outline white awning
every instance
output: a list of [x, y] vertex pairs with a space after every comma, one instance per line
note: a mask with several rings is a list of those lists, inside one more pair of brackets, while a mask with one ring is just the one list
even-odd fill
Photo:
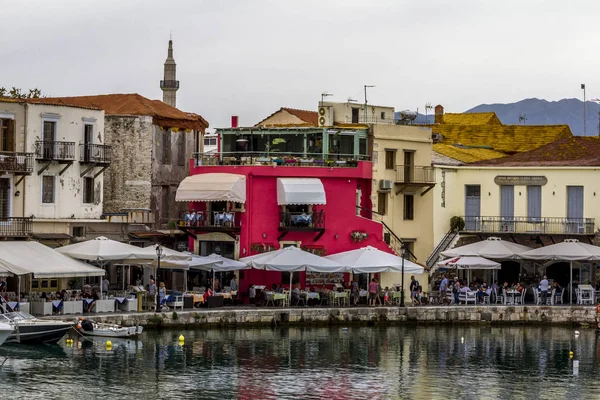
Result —
[[194, 175], [187, 177], [180, 183], [176, 193], [176, 201], [181, 202], [191, 202], [196, 201], [201, 202], [228, 201], [240, 203], [245, 203], [246, 199], [246, 178], [244, 175], [224, 173], [209, 173]]
[[[78, 261], [60, 253], [51, 248], [37, 242], [29, 241], [11, 241], [9, 242], [0, 242], [0, 263], [4, 268], [18, 275], [27, 274], [33, 274], [34, 278], [52, 278], [102, 276], [105, 274], [105, 270]], [[12, 270], [11, 265], [15, 266], [19, 270]]]
[[278, 205], [322, 205], [326, 204], [326, 197], [323, 185], [320, 179], [316, 178], [277, 178], [277, 197]]

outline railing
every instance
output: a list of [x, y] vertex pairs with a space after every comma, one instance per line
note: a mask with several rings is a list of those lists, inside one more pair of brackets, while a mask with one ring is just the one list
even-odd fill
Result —
[[29, 236], [32, 231], [32, 218], [28, 217], [0, 217], [0, 237], [25, 237]]
[[163, 89], [163, 88], [178, 89], [179, 87], [179, 81], [177, 80], [161, 80], [160, 83], [160, 88]]
[[211, 213], [199, 212], [195, 214], [181, 213], [179, 221], [180, 226], [215, 228], [240, 228], [240, 219], [236, 212], [227, 212], [215, 211]]
[[93, 144], [80, 144], [80, 162], [85, 163], [110, 164], [112, 155], [112, 147], [107, 145]]
[[380, 118], [376, 116], [372, 115], [371, 116], [367, 115], [366, 117], [363, 115], [359, 115], [359, 123], [378, 124], [396, 124], [397, 119], [395, 118]]
[[51, 141], [35, 141], [35, 157], [37, 160], [54, 161], [71, 161], [75, 160], [75, 142]]
[[280, 228], [305, 229], [309, 230], [312, 229], [321, 229], [325, 227], [325, 215], [323, 209], [318, 211], [314, 211], [310, 213], [296, 212], [280, 212]]
[[445, 251], [459, 233], [459, 229], [450, 229], [445, 235], [427, 259], [426, 264], [429, 268], [433, 268], [438, 261], [442, 252]]
[[595, 233], [595, 222], [594, 218], [576, 218], [554, 217], [500, 217], [496, 216], [476, 217], [464, 217], [465, 225], [464, 232], [500, 233], [559, 234], [570, 235], [570, 234], [579, 235], [590, 235]]
[[201, 166], [244, 165], [255, 165], [300, 166], [323, 167], [356, 167], [359, 161], [368, 161], [370, 157], [365, 155], [343, 154], [302, 153], [296, 152], [209, 152], [207, 153], [194, 153], [193, 155], [196, 165]]
[[16, 152], [0, 152], [0, 171], [7, 172], [11, 172], [17, 174], [30, 174], [33, 170], [33, 160], [34, 153]]
[[396, 182], [399, 183], [435, 184], [435, 176], [433, 168], [434, 167], [428, 166], [400, 165], [396, 165]]

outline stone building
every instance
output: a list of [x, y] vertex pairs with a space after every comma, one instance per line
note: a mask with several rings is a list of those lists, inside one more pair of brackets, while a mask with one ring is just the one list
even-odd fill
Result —
[[112, 165], [105, 173], [104, 214], [120, 213], [128, 209], [147, 209], [153, 214], [150, 220], [154, 222], [156, 228], [165, 227], [171, 221], [176, 221], [184, 210], [186, 203], [175, 203], [175, 192], [180, 182], [189, 175], [190, 161], [194, 152], [201, 151], [203, 144], [203, 135], [209, 123], [199, 115], [181, 111], [158, 100], [151, 100], [138, 94], [111, 94], [102, 95], [39, 99], [42, 101], [79, 106], [94, 107], [105, 110], [104, 129], [106, 143], [112, 145]]

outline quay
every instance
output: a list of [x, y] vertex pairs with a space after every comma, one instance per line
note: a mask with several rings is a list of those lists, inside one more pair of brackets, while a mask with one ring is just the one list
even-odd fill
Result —
[[[80, 317], [98, 322], [130, 326], [140, 325], [147, 329], [156, 329], [181, 327], [202, 329], [219, 327], [226, 328], [237, 328], [267, 326], [371, 325], [434, 324], [465, 324], [587, 326], [595, 327], [596, 309], [592, 306], [571, 305], [557, 306], [477, 306], [448, 306], [392, 307], [305, 308], [301, 307], [285, 308], [242, 307], [234, 308], [190, 310], [172, 310], [160, 313], [150, 312], [140, 312], [97, 314], [88, 314], [69, 317], [74, 319]], [[56, 319], [70, 319], [62, 315], [46, 317]]]

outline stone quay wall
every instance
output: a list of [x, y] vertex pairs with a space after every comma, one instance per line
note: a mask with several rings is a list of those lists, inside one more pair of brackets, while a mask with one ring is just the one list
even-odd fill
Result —
[[[447, 324], [460, 323], [500, 325], [534, 325], [538, 324], [572, 326], [585, 326], [596, 327], [596, 310], [594, 306], [566, 306], [446, 306], [426, 307], [322, 308], [230, 308], [191, 310], [173, 310], [162, 312], [91, 314], [82, 317], [99, 322], [130, 326], [140, 325], [148, 329], [153, 329], [183, 327], [194, 328], [278, 326], [302, 326], [345, 325], [359, 324], [366, 325], [423, 324]], [[55, 316], [54, 318], [65, 319], [66, 316]]]

